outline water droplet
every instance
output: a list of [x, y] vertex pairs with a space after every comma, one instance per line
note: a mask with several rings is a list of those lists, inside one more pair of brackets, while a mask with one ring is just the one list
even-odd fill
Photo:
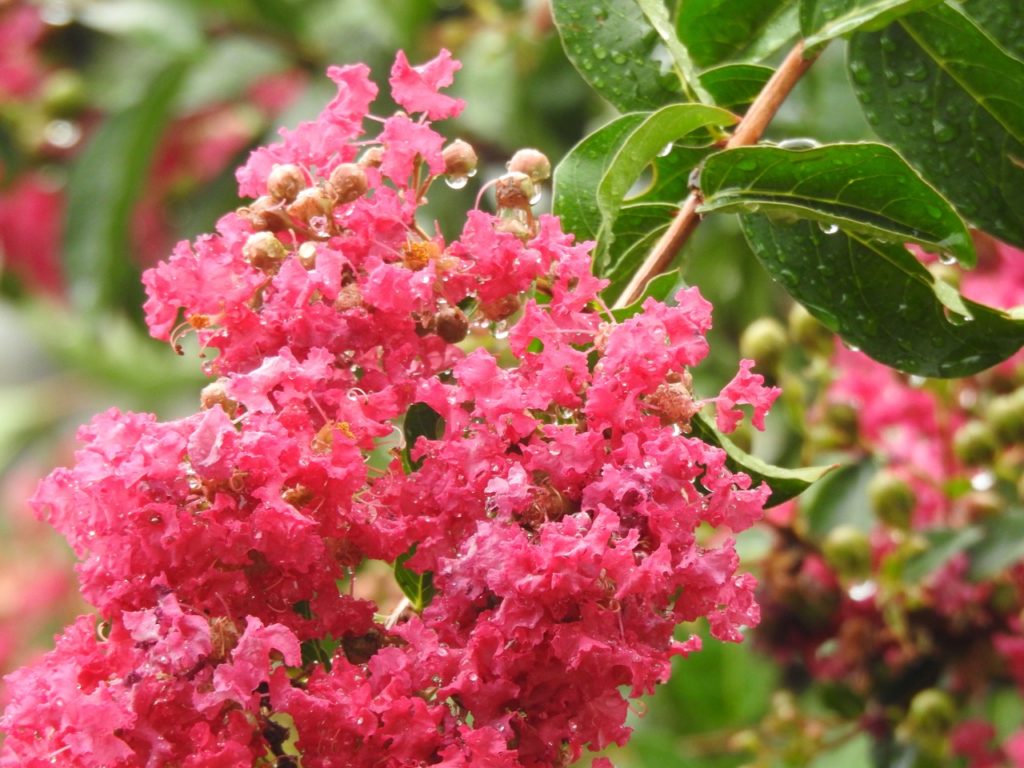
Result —
[[919, 62], [915, 62], [904, 72], [907, 78], [913, 81], [920, 82], [926, 80], [928, 76], [928, 70]]
[[671, 153], [674, 146], [672, 142], [669, 142], [657, 152], [657, 157], [664, 157]]
[[819, 142], [810, 137], [796, 137], [783, 140], [777, 143], [777, 147], [785, 149], [813, 149], [821, 146]]
[[938, 255], [938, 259], [940, 263], [946, 266], [952, 266], [958, 263], [956, 256], [951, 253], [947, 252], [940, 252]]
[[874, 596], [877, 591], [877, 585], [871, 580], [852, 585], [848, 590], [848, 594], [851, 599], [857, 602], [864, 601]]
[[478, 168], [473, 168], [468, 171], [465, 173], [466, 178], [472, 178], [476, 176], [478, 172]]
[[905, 112], [896, 112], [894, 116], [895, 121], [899, 124], [905, 126], [911, 126], [914, 122], [914, 118], [909, 114]]
[[950, 142], [956, 138], [957, 134], [957, 128], [935, 117], [932, 122], [933, 135], [936, 141], [942, 143]]
[[553, 444], [549, 444], [549, 452], [551, 456], [556, 456], [560, 455], [560, 449], [557, 444], [551, 443]]
[[972, 476], [970, 482], [972, 489], [976, 491], [987, 491], [992, 489], [995, 485], [996, 479], [993, 473], [989, 471], [981, 471]]
[[469, 177], [467, 175], [455, 176], [450, 175], [445, 177], [445, 184], [450, 188], [456, 190], [462, 189], [467, 185]]
[[509, 335], [509, 330], [507, 322], [503, 320], [497, 323], [494, 330], [494, 337], [499, 340], [505, 340]]
[[922, 388], [927, 382], [927, 378], [917, 375], [910, 375], [908, 378], [908, 384], [913, 388]]
[[885, 77], [886, 81], [889, 86], [897, 86], [901, 83], [902, 79], [901, 75], [897, 72], [892, 70], [887, 70], [885, 73]]
[[543, 190], [542, 186], [538, 184], [536, 187], [534, 194], [530, 198], [529, 202], [530, 206], [538, 204], [541, 200], [543, 196]]
[[753, 171], [757, 169], [758, 165], [756, 161], [752, 159], [742, 159], [737, 164], [737, 169], [745, 171]]
[[883, 51], [888, 52], [894, 52], [898, 47], [895, 41], [889, 36], [883, 36], [880, 42], [880, 46]]
[[616, 65], [621, 65], [626, 63], [627, 59], [626, 55], [620, 52], [616, 52], [612, 54], [612, 60]]
[[599, 45], [596, 45], [592, 48], [594, 57], [600, 61], [605, 59], [608, 55], [608, 51], [603, 47]]
[[818, 226], [821, 231], [827, 235], [832, 235], [838, 233], [840, 228], [837, 224], [831, 223], [819, 222]]
[[858, 60], [855, 60], [850, 62], [850, 72], [855, 83], [862, 85], [868, 85], [872, 80], [872, 74], [869, 67], [864, 63]]
[[61, 149], [67, 149], [73, 147], [80, 141], [82, 133], [80, 128], [76, 123], [66, 120], [51, 120], [44, 128], [43, 135], [47, 143], [54, 147]]
[[973, 316], [962, 314], [953, 310], [948, 307], [943, 307], [943, 313], [946, 319], [951, 325], [958, 326], [962, 326], [972, 321], [973, 321]]

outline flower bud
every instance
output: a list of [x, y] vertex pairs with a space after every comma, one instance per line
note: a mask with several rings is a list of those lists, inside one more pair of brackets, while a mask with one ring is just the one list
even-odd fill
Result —
[[440, 310], [435, 317], [435, 332], [448, 343], [458, 343], [466, 337], [469, 327], [468, 319], [461, 309], [457, 307], [447, 307]]
[[478, 162], [477, 156], [472, 146], [461, 139], [456, 139], [443, 149], [442, 155], [445, 165], [445, 174], [454, 177], [467, 177], [475, 174]]
[[242, 248], [242, 255], [246, 262], [261, 271], [271, 274], [275, 274], [288, 254], [286, 247], [271, 232], [257, 232], [249, 236]]
[[60, 69], [48, 76], [42, 86], [41, 99], [44, 111], [50, 116], [59, 117], [66, 117], [77, 113], [87, 104], [87, 93], [83, 79], [77, 72], [71, 69]]
[[362, 306], [363, 298], [360, 290], [357, 284], [353, 282], [346, 285], [341, 288], [333, 304], [334, 308], [339, 311], [345, 311]]
[[352, 163], [344, 163], [337, 166], [330, 174], [329, 184], [337, 204], [341, 205], [349, 203], [363, 196], [367, 191], [369, 187], [368, 179], [364, 168], [358, 164]]
[[510, 172], [526, 174], [534, 183], [541, 182], [550, 178], [552, 169], [551, 164], [547, 156], [535, 149], [528, 148], [517, 151], [506, 166]]
[[984, 423], [980, 421], [969, 421], [958, 429], [953, 440], [953, 448], [958, 460], [969, 466], [988, 465], [992, 463], [996, 455], [997, 445], [993, 431]]
[[659, 415], [663, 424], [677, 424], [685, 431], [689, 431], [691, 420], [696, 413], [700, 411], [701, 407], [694, 397], [692, 390], [692, 379], [687, 372], [684, 380], [677, 382], [667, 382], [659, 385], [655, 391], [646, 398], [648, 408]]
[[510, 172], [498, 179], [496, 186], [496, 195], [498, 206], [504, 208], [528, 209], [536, 192], [535, 185], [529, 176], [520, 172]]
[[304, 223], [308, 223], [316, 217], [324, 217], [329, 215], [333, 208], [334, 201], [329, 193], [319, 187], [315, 186], [304, 189], [300, 192], [292, 203], [287, 206], [286, 211], [294, 220]]
[[821, 427], [817, 432], [815, 440], [819, 447], [825, 449], [837, 449], [848, 448], [856, 444], [859, 436], [859, 417], [856, 409], [852, 404], [839, 402], [826, 404]]
[[873, 477], [868, 486], [867, 491], [870, 505], [873, 513], [880, 521], [889, 526], [901, 530], [908, 530], [916, 503], [916, 497], [908, 482], [889, 470], [881, 470]]
[[789, 334], [793, 341], [801, 347], [809, 356], [830, 356], [834, 346], [834, 334], [814, 317], [806, 308], [799, 304], [795, 304], [789, 314], [788, 319]]
[[927, 741], [941, 738], [948, 734], [956, 719], [956, 706], [951, 696], [943, 691], [933, 688], [921, 691], [914, 696], [910, 704], [904, 725], [908, 734], [916, 742], [923, 740]]
[[493, 322], [499, 322], [506, 319], [514, 314], [520, 309], [521, 303], [519, 296], [516, 294], [510, 294], [493, 301], [480, 303], [479, 310], [486, 319]]
[[867, 536], [861, 531], [851, 526], [845, 525], [831, 530], [823, 543], [822, 550], [827, 563], [843, 578], [856, 581], [863, 580], [870, 574], [871, 562], [871, 547]]
[[775, 373], [788, 346], [788, 341], [785, 329], [775, 318], [765, 317], [753, 322], [745, 329], [740, 338], [739, 345], [741, 357], [754, 360], [758, 369], [768, 373]]
[[253, 229], [257, 231], [280, 231], [285, 229], [290, 225], [284, 213], [281, 204], [268, 195], [258, 198], [248, 206], [237, 209], [236, 213], [242, 218], [249, 222]]
[[383, 147], [379, 146], [374, 146], [367, 149], [358, 160], [358, 164], [364, 168], [369, 167], [375, 168], [380, 167], [383, 161], [384, 151]]
[[268, 193], [273, 199], [287, 203], [293, 201], [299, 193], [306, 185], [305, 175], [299, 166], [292, 164], [279, 164], [274, 166], [268, 177], [267, 184]]
[[985, 413], [985, 421], [992, 430], [997, 441], [1002, 445], [1010, 445], [1024, 443], [1024, 386], [1009, 394], [998, 397], [992, 400]]
[[220, 404], [223, 411], [230, 417], [234, 417], [238, 408], [238, 402], [230, 398], [228, 394], [227, 387], [228, 380], [224, 378], [220, 378], [204, 387], [201, 391], [200, 396], [201, 409], [208, 410]]

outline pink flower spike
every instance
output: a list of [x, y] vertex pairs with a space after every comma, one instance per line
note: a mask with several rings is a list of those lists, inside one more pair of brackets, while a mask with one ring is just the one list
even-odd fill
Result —
[[436, 57], [422, 66], [411, 67], [403, 51], [399, 51], [391, 71], [389, 81], [392, 87], [394, 100], [410, 113], [424, 112], [430, 120], [448, 119], [457, 116], [464, 107], [464, 101], [438, 93], [439, 89], [451, 85], [455, 72], [461, 68], [461, 63], [451, 58], [451, 53], [443, 48]]
[[740, 369], [736, 376], [726, 386], [719, 397], [713, 399], [717, 405], [716, 423], [719, 430], [729, 433], [734, 430], [742, 417], [742, 413], [735, 406], [742, 403], [753, 406], [752, 424], [762, 432], [765, 428], [764, 417], [782, 390], [777, 387], [764, 387], [764, 377], [751, 371], [755, 361], [745, 359], [740, 361]]

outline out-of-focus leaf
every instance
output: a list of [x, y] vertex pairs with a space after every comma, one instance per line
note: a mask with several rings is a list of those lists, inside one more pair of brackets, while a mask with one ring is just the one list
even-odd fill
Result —
[[977, 259], [968, 230], [952, 206], [917, 174], [893, 149], [881, 144], [832, 144], [812, 149], [791, 150], [778, 147], [743, 147], [714, 154], [706, 160], [701, 171], [700, 184], [704, 201], [699, 211], [760, 211], [767, 214], [814, 219], [825, 224], [888, 239], [897, 243], [916, 242], [928, 250], [949, 253], [965, 266], [973, 267]]
[[772, 492], [766, 504], [766, 509], [775, 506], [798, 496], [835, 469], [835, 465], [789, 469], [772, 465], [743, 451], [715, 427], [710, 418], [699, 413], [690, 421], [694, 435], [708, 443], [721, 447], [727, 454], [727, 464], [732, 471], [740, 471], [751, 477], [753, 486], [757, 486], [762, 482], [767, 483]]
[[964, 13], [951, 4], [941, 4], [928, 11], [902, 17], [881, 32], [855, 34], [850, 44], [849, 67], [856, 94], [868, 119], [880, 137], [893, 146], [957, 207], [966, 220], [1006, 241], [1024, 247], [1024, 208], [1021, 204], [1021, 190], [1024, 186], [1024, 61], [1011, 56]]
[[784, 221], [757, 214], [743, 214], [740, 221], [751, 248], [769, 273], [817, 318], [846, 341], [878, 361], [905, 372], [928, 377], [944, 378], [971, 375], [1009, 357], [1024, 344], [1024, 320], [962, 298], [949, 284], [936, 279], [910, 252], [900, 245], [872, 240], [862, 235], [840, 231], [826, 233], [818, 223], [809, 221]]
[[960, 4], [965, 12], [992, 37], [998, 41], [1006, 50], [1019, 58], [1024, 58], [1024, 18], [1019, 0], [967, 0]]
[[970, 564], [969, 575], [972, 579], [978, 581], [991, 578], [1010, 566], [1024, 559], [1024, 509], [1011, 509], [1002, 515], [987, 522], [984, 526], [984, 535], [969, 551]]
[[83, 310], [117, 307], [136, 312], [143, 301], [138, 271], [131, 257], [129, 236], [132, 211], [141, 191], [171, 105], [181, 86], [189, 64], [183, 60], [172, 64], [155, 77], [145, 97], [129, 110], [109, 117], [100, 127], [74, 165], [67, 189], [68, 201], [63, 243], [64, 261], [74, 303]]
[[100, 0], [95, 2], [82, 3], [76, 14], [76, 20], [81, 24], [111, 35], [132, 37], [143, 43], [182, 52], [194, 50], [201, 46], [203, 39], [201, 22], [195, 9], [188, 3], [169, 3], [162, 0]]
[[699, 66], [710, 67], [724, 62], [741, 60], [756, 61], [778, 50], [798, 33], [797, 6], [796, 0], [682, 0], [676, 21], [679, 37]]
[[904, 581], [911, 584], [919, 583], [944, 565], [957, 554], [966, 550], [984, 538], [983, 530], [975, 525], [960, 529], [938, 529], [926, 533], [927, 549], [909, 559], [904, 565], [902, 575]]
[[175, 103], [176, 108], [184, 112], [193, 112], [208, 106], [243, 97], [247, 88], [272, 74], [282, 71], [289, 65], [289, 61], [279, 49], [243, 35], [231, 35], [213, 41], [192, 66]]
[[809, 534], [816, 539], [822, 539], [832, 530], [841, 525], [850, 525], [867, 532], [873, 524], [873, 517], [867, 502], [867, 486], [876, 471], [876, 467], [872, 461], [867, 460], [840, 467], [811, 488], [804, 497], [801, 504], [801, 511], [805, 518]]
[[859, 29], [870, 30], [880, 29], [900, 16], [925, 9], [943, 0], [800, 0], [800, 20], [801, 32], [805, 39], [805, 44], [810, 47]]
[[620, 111], [651, 110], [680, 99], [682, 92], [681, 83], [674, 70], [671, 55], [635, 0], [598, 0], [594, 2], [581, 2], [577, 0], [552, 0], [552, 14], [568, 58], [588, 83]]

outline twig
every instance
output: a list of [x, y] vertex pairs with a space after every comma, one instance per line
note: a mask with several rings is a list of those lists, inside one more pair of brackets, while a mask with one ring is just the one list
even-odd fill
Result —
[[[805, 59], [803, 42], [799, 41], [793, 48], [751, 105], [726, 144], [725, 149], [751, 145], [757, 142], [789, 93], [819, 55], [817, 51]], [[694, 190], [686, 199], [668, 229], [658, 242], [615, 303], [615, 309], [627, 306], [642, 295], [643, 289], [650, 278], [662, 272], [675, 257], [700, 222], [697, 210], [701, 202], [700, 190]]]

